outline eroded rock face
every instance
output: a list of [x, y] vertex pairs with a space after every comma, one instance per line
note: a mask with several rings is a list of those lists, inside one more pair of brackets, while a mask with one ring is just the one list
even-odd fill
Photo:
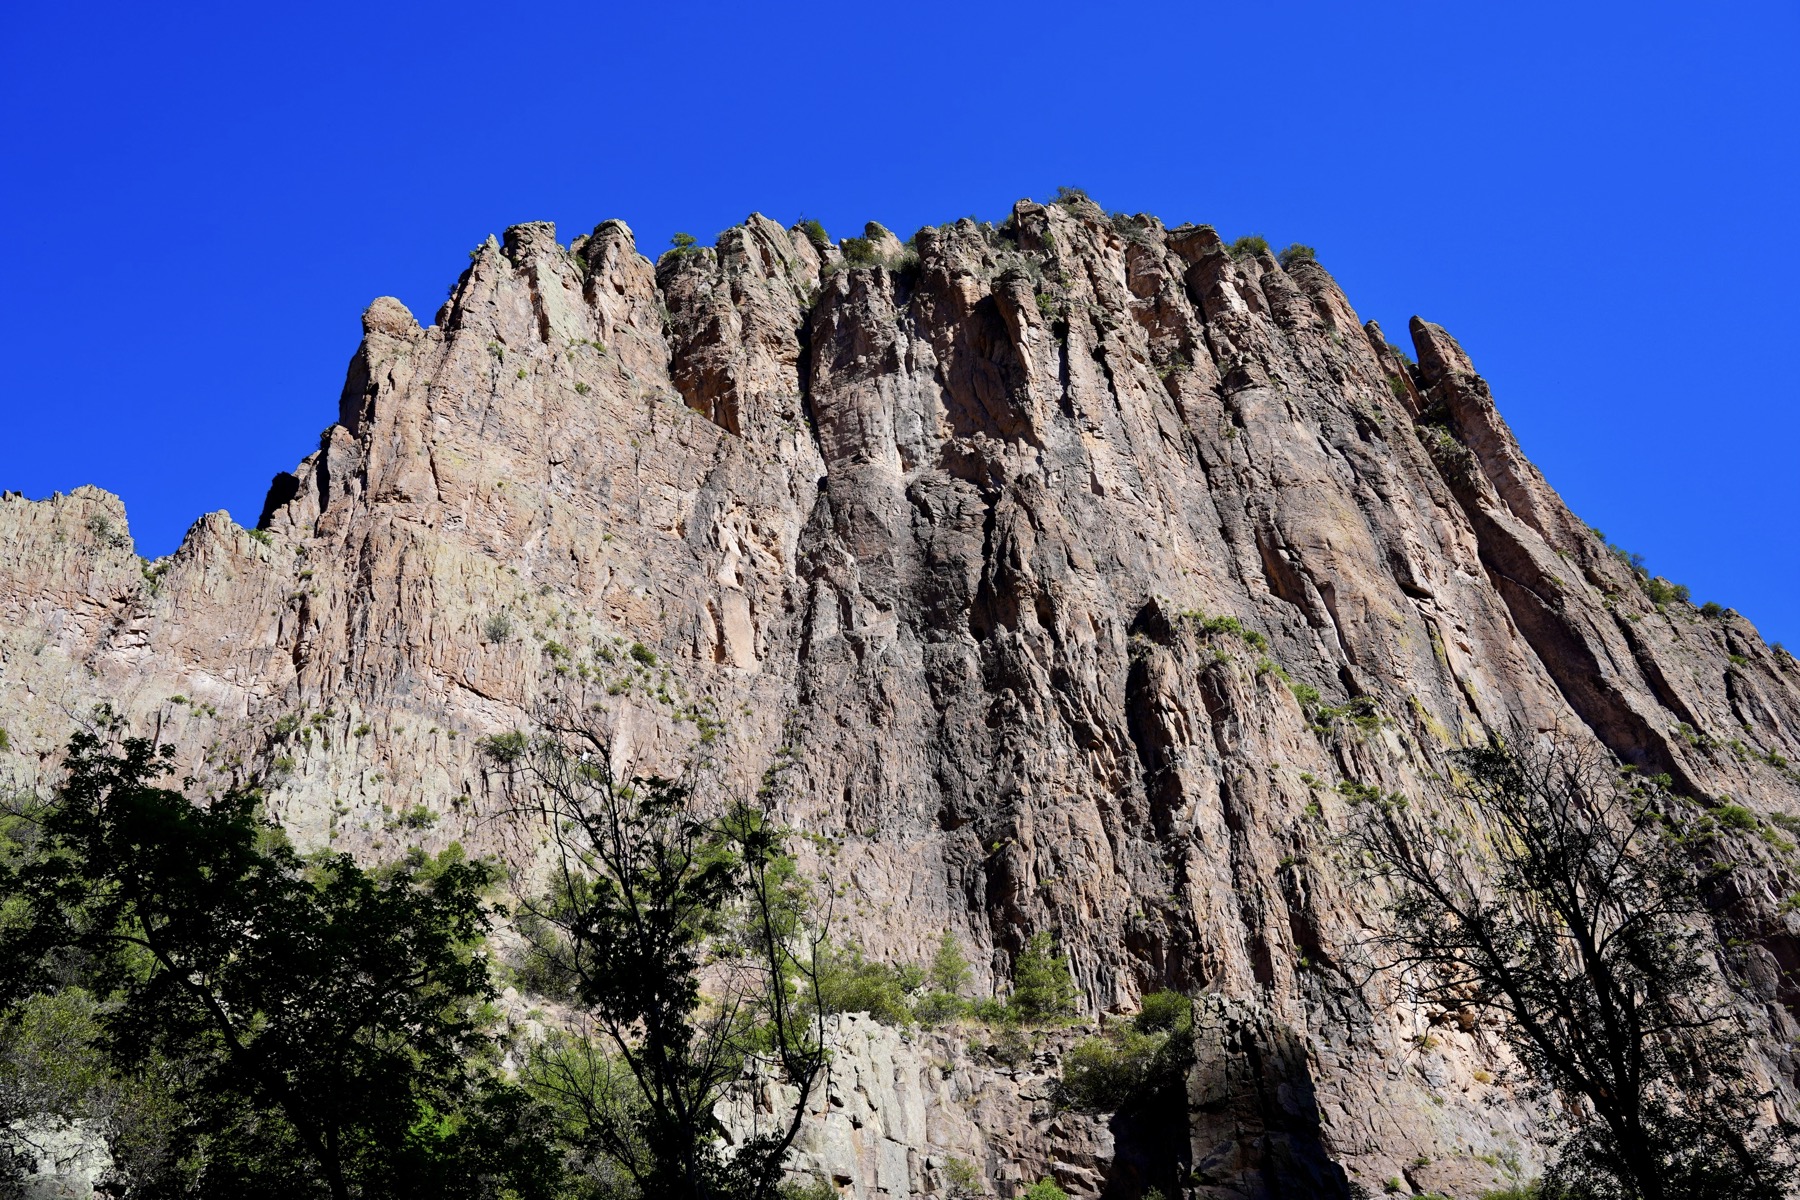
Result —
[[[1211, 229], [1109, 219], [1095, 206], [1019, 204], [1001, 231], [965, 220], [877, 250], [894, 266], [859, 266], [761, 217], [653, 266], [618, 221], [562, 247], [549, 225], [518, 226], [483, 246], [430, 327], [389, 298], [371, 305], [341, 400], [317, 452], [274, 482], [257, 532], [208, 515], [167, 560], [137, 560], [117, 500], [91, 488], [40, 502], [0, 498], [0, 710], [11, 773], [29, 784], [51, 773], [74, 721], [102, 698], [156, 730], [212, 778], [262, 774], [297, 841], [378, 856], [455, 841], [529, 863], [539, 833], [507, 818], [506, 775], [476, 743], [555, 711], [603, 722], [630, 764], [666, 767], [704, 743], [718, 789], [766, 793], [782, 818], [813, 834], [807, 864], [845, 889], [839, 916], [874, 956], [920, 961], [949, 927], [992, 989], [1032, 931], [1052, 929], [1069, 949], [1089, 1012], [1130, 1011], [1145, 991], [1171, 986], [1253, 1007], [1255, 1030], [1219, 1045], [1279, 1045], [1285, 1080], [1304, 1067], [1322, 1160], [1352, 1184], [1418, 1174], [1472, 1194], [1510, 1146], [1530, 1162], [1534, 1116], [1509, 1089], [1495, 1031], [1416, 1011], [1344, 966], [1374, 902], [1334, 867], [1323, 847], [1345, 816], [1338, 780], [1416, 792], [1445, 770], [1445, 752], [1514, 721], [1577, 732], [1703, 796], [1800, 814], [1800, 668], [1739, 617], [1657, 605], [1526, 461], [1467, 358], [1443, 329], [1415, 319], [1411, 368], [1316, 264], [1229, 253]], [[1795, 919], [1777, 909], [1790, 884], [1775, 865], [1746, 876], [1736, 912], [1742, 967], [1763, 986], [1766, 1062], [1784, 1089], [1793, 1081]], [[1257, 1194], [1257, 1138], [1302, 1136], [1237, 1100], [1224, 1185]], [[1380, 718], [1317, 727], [1282, 677]], [[1022, 1141], [1019, 1179], [1042, 1173], [1052, 1143]], [[1234, 616], [1251, 638], [1199, 617]]]

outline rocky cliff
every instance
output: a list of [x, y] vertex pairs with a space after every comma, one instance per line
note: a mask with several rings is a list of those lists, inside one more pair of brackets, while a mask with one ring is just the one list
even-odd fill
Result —
[[[1078, 197], [1049, 207], [1022, 201], [1001, 228], [962, 220], [901, 243], [879, 227], [840, 247], [754, 215], [707, 247], [646, 259], [619, 221], [562, 245], [548, 224], [520, 225], [482, 246], [429, 327], [391, 298], [370, 305], [336, 416], [313, 455], [275, 480], [255, 531], [209, 514], [165, 560], [136, 558], [119, 501], [90, 487], [40, 502], [0, 499], [0, 715], [8, 770], [26, 784], [51, 773], [74, 720], [101, 699], [154, 726], [209, 778], [260, 772], [297, 841], [379, 855], [454, 841], [528, 862], [537, 835], [504, 817], [504, 774], [476, 742], [558, 711], [591, 713], [636, 766], [667, 764], [703, 746], [726, 789], [767, 790], [783, 819], [811, 833], [809, 863], [845, 889], [839, 913], [874, 956], [919, 961], [948, 927], [968, 945], [989, 988], [1032, 931], [1054, 930], [1069, 951], [1090, 1013], [1132, 1011], [1140, 994], [1166, 985], [1211, 997], [1185, 1152], [1230, 1194], [1331, 1194], [1349, 1181], [1475, 1196], [1511, 1153], [1533, 1160], [1534, 1113], [1512, 1091], [1494, 1031], [1415, 1009], [1344, 966], [1371, 906], [1323, 850], [1344, 815], [1341, 779], [1414, 792], [1445, 771], [1445, 752], [1513, 722], [1577, 732], [1706, 800], [1800, 815], [1800, 667], [1734, 613], [1707, 614], [1645, 583], [1566, 507], [1517, 447], [1482, 379], [1448, 332], [1414, 318], [1413, 362], [1359, 317], [1320, 265], [1224, 245], [1212, 229], [1111, 216]], [[994, 1186], [1053, 1170], [1085, 1195], [1104, 1190], [1117, 1131], [1046, 1115], [1012, 1074], [883, 1033], [869, 1077], [939, 1076], [885, 1138], [913, 1157], [842, 1152], [820, 1131], [808, 1152], [864, 1196], [934, 1189], [945, 1147], [982, 1156]], [[1796, 924], [1777, 904], [1796, 884], [1774, 854], [1737, 899], [1741, 965], [1762, 990], [1768, 1066], [1785, 1088], [1794, 1080]]]

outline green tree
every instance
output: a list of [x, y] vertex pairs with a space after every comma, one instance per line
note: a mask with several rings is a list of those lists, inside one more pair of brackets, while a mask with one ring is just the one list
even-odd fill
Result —
[[[565, 1134], [591, 1175], [620, 1174], [643, 1196], [684, 1200], [767, 1200], [777, 1194], [787, 1154], [805, 1111], [804, 1099], [825, 1063], [817, 955], [822, 938], [804, 926], [805, 892], [778, 832], [760, 813], [738, 804], [710, 816], [697, 811], [688, 787], [663, 778], [616, 778], [608, 745], [596, 735], [575, 732], [566, 743], [546, 736], [534, 745], [529, 774], [554, 831], [555, 879], [548, 896], [525, 906], [540, 978], [587, 1013], [601, 1041], [578, 1039], [533, 1061], [528, 1080], [566, 1115]], [[735, 1086], [771, 1077], [796, 1087], [799, 1098], [770, 1127], [721, 1154], [714, 1109]]]
[[1750, 1087], [1743, 1057], [1748, 1037], [1732, 1007], [1727, 978], [1716, 962], [1707, 894], [1730, 868], [1717, 863], [1716, 828], [1693, 803], [1671, 793], [1668, 779], [1639, 776], [1563, 738], [1542, 744], [1532, 730], [1518, 729], [1509, 740], [1458, 754], [1459, 782], [1444, 804], [1367, 796], [1345, 846], [1393, 896], [1379, 947], [1421, 1001], [1446, 1008], [1489, 1008], [1530, 1075], [1561, 1092], [1574, 1123], [1542, 1185], [1543, 1196], [1587, 1200], [1774, 1200], [1787, 1194], [1797, 1174], [1780, 1149], [1792, 1132], [1787, 1127], [1759, 1128], [1754, 1114], [1762, 1098]]
[[35, 845], [7, 863], [0, 959], [9, 962], [0, 1002], [16, 1018], [77, 979], [106, 1001], [91, 1010], [94, 1038], [117, 1071], [135, 1074], [164, 1070], [189, 1154], [204, 1152], [207, 1195], [470, 1196], [493, 1193], [505, 1175], [527, 1195], [540, 1191], [523, 1159], [509, 1163], [503, 1127], [520, 1119], [519, 1097], [483, 1085], [467, 1059], [486, 1045], [477, 1006], [492, 994], [484, 959], [474, 950], [490, 919], [481, 897], [491, 875], [482, 864], [453, 863], [424, 886], [405, 868], [375, 877], [341, 854], [302, 860], [259, 812], [255, 790], [234, 790], [200, 805], [155, 782], [168, 771], [173, 749], [129, 736], [102, 710], [100, 729], [73, 738], [60, 787], [36, 814]]
[[1066, 1019], [1075, 1015], [1077, 995], [1067, 958], [1058, 952], [1051, 934], [1041, 931], [1032, 936], [1013, 964], [1013, 991], [1009, 1005], [1023, 1021], [1037, 1023], [1047, 1023]]
[[973, 973], [960, 943], [950, 931], [945, 930], [924, 976], [927, 992], [913, 1003], [913, 1013], [917, 1019], [928, 1024], [939, 1024], [966, 1015], [973, 1007], [964, 995], [972, 981]]
[[972, 982], [972, 970], [960, 943], [950, 931], [946, 930], [942, 935], [927, 973], [927, 982], [933, 990], [955, 996], [961, 996]]

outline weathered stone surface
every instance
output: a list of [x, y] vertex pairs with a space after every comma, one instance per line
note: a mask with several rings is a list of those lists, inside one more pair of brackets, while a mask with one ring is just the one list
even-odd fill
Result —
[[[1056, 1110], [1050, 1099], [1060, 1055], [1081, 1033], [1077, 1030], [1050, 1031], [1031, 1060], [1013, 1067], [988, 1054], [969, 1030], [897, 1030], [857, 1013], [832, 1018], [827, 1039], [834, 1052], [830, 1067], [808, 1100], [809, 1117], [796, 1142], [795, 1173], [825, 1177], [859, 1200], [944, 1193], [947, 1167], [954, 1158], [976, 1169], [992, 1194], [1005, 1195], [1048, 1175], [1075, 1194], [1099, 1194], [1113, 1157], [1113, 1136], [1101, 1119]], [[767, 1097], [740, 1096], [720, 1109], [721, 1120], [742, 1137], [766, 1128], [768, 1114], [792, 1112], [795, 1091]]]
[[[158, 729], [204, 777], [262, 774], [297, 841], [378, 856], [457, 841], [528, 864], [539, 834], [505, 816], [504, 776], [475, 743], [555, 710], [588, 713], [615, 731], [622, 760], [653, 767], [682, 759], [716, 719], [716, 787], [749, 794], [773, 767], [772, 805], [821, 839], [807, 863], [843, 887], [842, 922], [876, 956], [921, 960], [947, 927], [970, 947], [987, 990], [1033, 930], [1054, 930], [1069, 949], [1089, 1011], [1130, 1011], [1145, 991], [1167, 985], [1224, 997], [1257, 1017], [1220, 1045], [1279, 1046], [1280, 1073], [1226, 1070], [1253, 1092], [1308, 1077], [1322, 1152], [1356, 1184], [1400, 1176], [1459, 1195], [1477, 1193], [1486, 1156], [1533, 1155], [1533, 1113], [1509, 1090], [1496, 1032], [1414, 1010], [1346, 966], [1372, 905], [1323, 852], [1343, 818], [1339, 779], [1413, 792], [1444, 772], [1446, 751], [1514, 721], [1582, 733], [1701, 796], [1800, 814], [1800, 668], [1740, 618], [1652, 601], [1521, 454], [1481, 379], [1448, 333], [1415, 319], [1410, 369], [1317, 265], [1230, 254], [1211, 229], [1109, 218], [1093, 205], [1020, 203], [1004, 231], [965, 220], [919, 233], [916, 266], [882, 240], [889, 266], [858, 267], [761, 217], [653, 266], [618, 221], [562, 247], [549, 225], [521, 225], [482, 246], [430, 327], [389, 298], [371, 305], [333, 424], [312, 456], [276, 480], [256, 533], [209, 515], [167, 560], [136, 560], [118, 501], [91, 488], [40, 502], [0, 498], [0, 763], [26, 784], [46, 778], [73, 724], [99, 699]], [[1106, 1170], [1098, 1136], [1060, 1117], [1027, 1139], [996, 1142], [1026, 1093], [972, 1067], [965, 1093], [992, 1105], [967, 1140], [941, 1099], [899, 1105], [924, 1120], [859, 1142], [828, 1122], [812, 1154], [856, 1161], [852, 1185], [874, 1195], [899, 1177], [926, 1188], [933, 1146], [978, 1148], [1022, 1179], [1066, 1161], [1072, 1191], [1094, 1195]], [[1792, 1087], [1797, 918], [1778, 909], [1790, 885], [1773, 861], [1743, 878], [1733, 951], [1766, 1000], [1754, 1013], [1771, 1078]], [[1240, 1096], [1230, 1100], [1233, 1179], [1250, 1186], [1258, 1138], [1301, 1136]], [[1316, 731], [1276, 668], [1338, 705], [1360, 697], [1382, 720]], [[1206, 628], [1193, 614], [1232, 615], [1267, 644]]]

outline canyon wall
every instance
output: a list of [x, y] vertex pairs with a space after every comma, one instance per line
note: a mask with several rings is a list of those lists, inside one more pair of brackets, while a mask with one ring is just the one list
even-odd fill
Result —
[[[1189, 1085], [1194, 1195], [1333, 1194], [1347, 1183], [1474, 1196], [1541, 1152], [1494, 1029], [1419, 1009], [1350, 963], [1377, 903], [1328, 852], [1349, 780], [1416, 794], [1448, 774], [1447, 752], [1517, 724], [1586, 738], [1705, 801], [1800, 816], [1800, 666], [1736, 615], [1662, 599], [1564, 505], [1518, 448], [1481, 378], [1448, 332], [1414, 318], [1411, 363], [1313, 261], [1223, 244], [1213, 229], [1113, 216], [1080, 199], [1021, 204], [999, 229], [964, 219], [901, 242], [877, 226], [846, 250], [754, 215], [707, 247], [646, 259], [616, 220], [564, 246], [544, 223], [484, 243], [429, 327], [391, 298], [371, 304], [336, 414], [314, 454], [276, 480], [254, 531], [211, 513], [167, 559], [139, 560], [119, 501], [92, 487], [40, 501], [0, 498], [0, 763], [24, 786], [51, 779], [71, 729], [102, 699], [176, 746], [206, 787], [259, 775], [297, 842], [378, 857], [456, 842], [528, 868], [542, 832], [510, 815], [508, 774], [479, 739], [576, 715], [609, 731], [622, 766], [660, 770], [701, 756], [719, 794], [758, 792], [798, 830], [804, 865], [839, 889], [839, 922], [878, 959], [923, 961], [948, 927], [969, 947], [983, 991], [999, 988], [1026, 937], [1050, 929], [1068, 950], [1089, 1016], [1132, 1011], [1142, 993], [1169, 986], [1207, 998], [1213, 1048]], [[995, 1188], [1052, 1173], [1079, 1195], [1137, 1195], [1108, 1177], [1118, 1131], [1064, 1114], [967, 1046], [892, 1046], [882, 1032], [869, 1077], [926, 1079], [887, 1138], [913, 1156], [845, 1151], [826, 1122], [807, 1152], [863, 1197], [938, 1189], [945, 1153], [978, 1157]], [[1773, 849], [1743, 877], [1729, 914], [1771, 1077], [1789, 1094], [1796, 1077], [1795, 919], [1779, 906], [1797, 884]]]

